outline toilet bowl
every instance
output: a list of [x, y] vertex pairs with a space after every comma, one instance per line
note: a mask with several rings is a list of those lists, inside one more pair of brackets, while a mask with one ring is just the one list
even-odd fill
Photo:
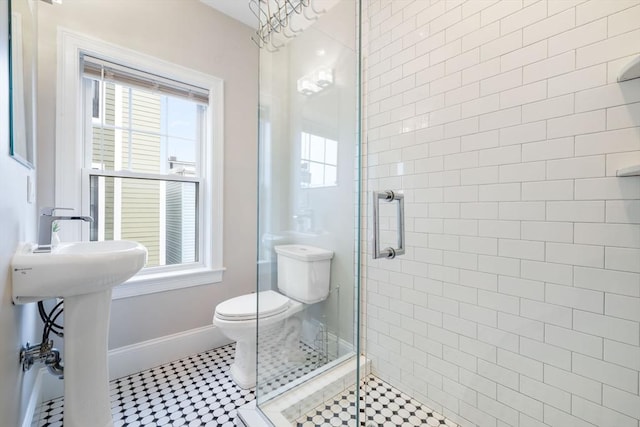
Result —
[[256, 383], [256, 349], [257, 335], [275, 337], [271, 344], [280, 349], [279, 360], [286, 361], [297, 360], [300, 356], [298, 348], [301, 321], [295, 315], [303, 310], [306, 305], [325, 300], [329, 293], [330, 262], [334, 252], [305, 245], [284, 245], [275, 247], [278, 258], [278, 288], [281, 293], [271, 290], [235, 297], [217, 305], [212, 323], [227, 337], [237, 342], [234, 361], [231, 367], [231, 377], [238, 386], [245, 389], [254, 387]]
[[304, 305], [274, 291], [270, 290], [236, 297], [225, 301], [217, 306], [213, 320], [214, 325], [219, 328], [224, 335], [236, 342], [236, 347], [234, 361], [231, 367], [231, 377], [239, 387], [245, 389], [254, 387], [256, 382], [256, 344], [258, 325], [261, 334], [266, 333], [274, 329], [281, 329], [287, 319], [303, 310]]

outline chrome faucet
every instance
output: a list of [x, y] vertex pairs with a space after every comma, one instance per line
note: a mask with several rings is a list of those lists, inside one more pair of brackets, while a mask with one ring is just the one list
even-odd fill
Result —
[[70, 208], [61, 208], [45, 207], [40, 210], [38, 237], [38, 242], [37, 247], [34, 252], [42, 253], [43, 252], [51, 252], [52, 247], [51, 246], [52, 230], [53, 222], [61, 220], [79, 220], [89, 222], [93, 222], [93, 219], [89, 216], [62, 216], [54, 215], [55, 210], [74, 210]]

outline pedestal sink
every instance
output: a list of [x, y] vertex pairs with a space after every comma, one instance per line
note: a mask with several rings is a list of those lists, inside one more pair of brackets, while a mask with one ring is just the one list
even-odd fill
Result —
[[113, 425], [110, 408], [107, 345], [112, 287], [124, 282], [138, 272], [146, 263], [147, 249], [135, 241], [113, 241], [63, 243], [48, 253], [34, 253], [35, 244], [21, 244], [12, 259], [13, 299], [16, 305], [58, 297], [64, 298], [64, 427], [108, 427]]

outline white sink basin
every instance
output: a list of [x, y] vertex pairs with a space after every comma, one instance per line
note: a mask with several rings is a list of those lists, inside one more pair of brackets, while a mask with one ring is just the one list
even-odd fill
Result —
[[57, 297], [68, 297], [98, 292], [109, 289], [124, 282], [137, 273], [146, 264], [147, 249], [137, 242], [123, 240], [115, 241], [83, 242], [61, 243], [49, 253], [34, 253], [35, 244], [23, 244], [17, 250], [12, 261], [13, 287], [13, 302], [22, 304]]

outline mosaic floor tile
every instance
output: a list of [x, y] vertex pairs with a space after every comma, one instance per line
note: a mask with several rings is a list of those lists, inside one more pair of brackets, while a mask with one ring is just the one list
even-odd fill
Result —
[[[433, 426], [457, 427], [457, 425], [374, 376], [370, 375], [361, 386], [360, 425], [364, 427], [420, 427]], [[299, 427], [342, 426], [356, 427], [355, 386], [342, 393], [315, 408], [296, 420], [295, 425]]]

